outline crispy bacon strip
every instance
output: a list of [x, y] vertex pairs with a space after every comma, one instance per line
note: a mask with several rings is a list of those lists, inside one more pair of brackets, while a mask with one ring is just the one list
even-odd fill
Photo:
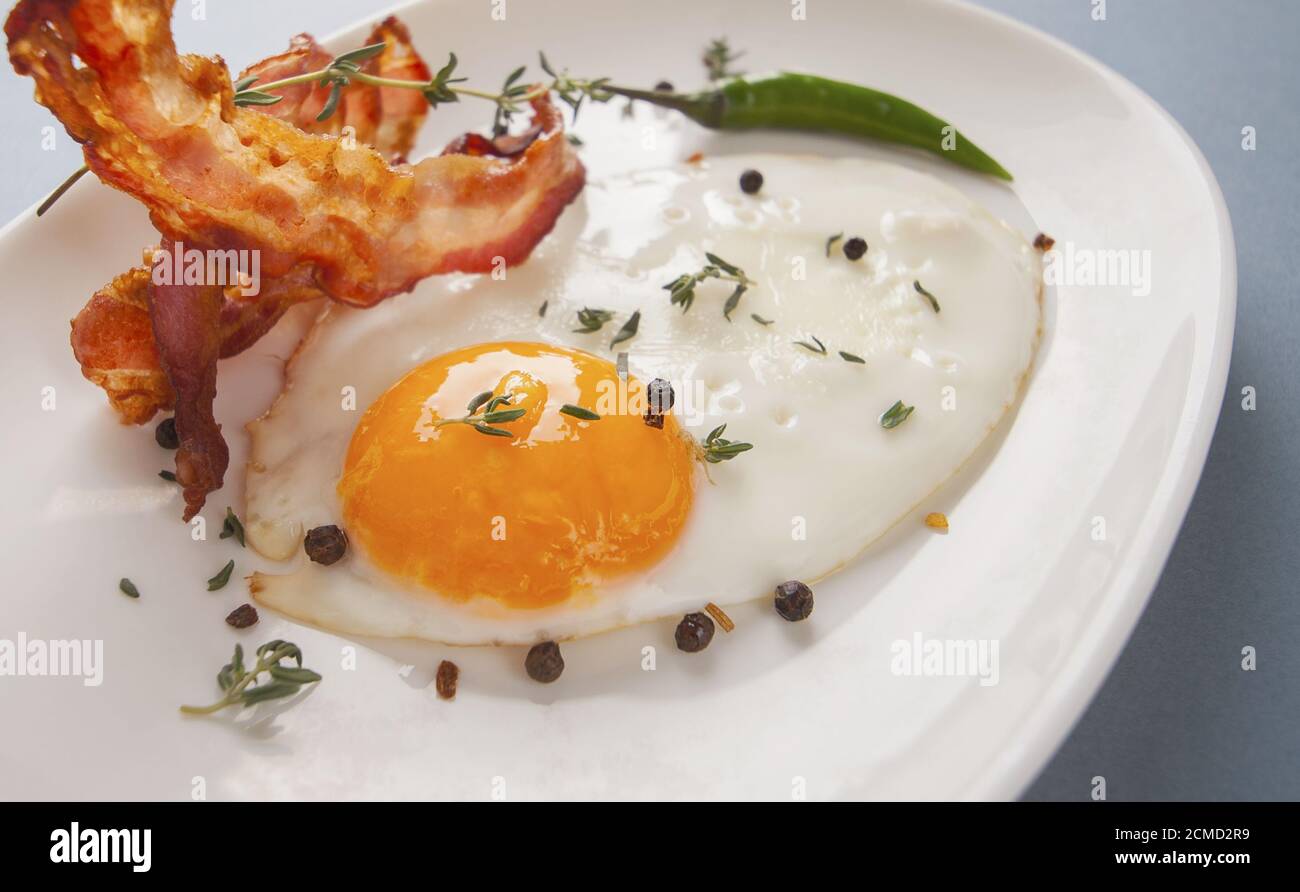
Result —
[[174, 404], [174, 395], [160, 364], [148, 308], [148, 287], [150, 273], [147, 267], [136, 267], [119, 275], [97, 292], [72, 322], [71, 344], [84, 376], [106, 392], [111, 406], [124, 423], [144, 424], [160, 409], [170, 409]]
[[[323, 122], [316, 120], [328, 98], [331, 89], [315, 84], [299, 84], [271, 92], [284, 98], [275, 105], [249, 107], [285, 121], [305, 132], [341, 136], [349, 126], [348, 136], [373, 147], [390, 160], [404, 159], [412, 149], [416, 136], [428, 113], [429, 105], [418, 91], [355, 84], [343, 92], [337, 111]], [[429, 80], [432, 73], [414, 48], [407, 27], [395, 17], [388, 17], [372, 31], [365, 44], [385, 43], [385, 51], [361, 64], [362, 71], [382, 77], [406, 80]], [[305, 32], [293, 38], [287, 51], [249, 66], [236, 80], [256, 75], [261, 85], [324, 68], [334, 57]]]
[[303, 262], [314, 266], [323, 289], [336, 299], [366, 307], [437, 272], [487, 272], [499, 256], [509, 265], [524, 260], [583, 186], [585, 171], [562, 133], [562, 117], [545, 96], [532, 101], [539, 136], [515, 158], [459, 154], [430, 157], [417, 164], [389, 167], [378, 153], [300, 131], [285, 121], [233, 105], [230, 79], [219, 60], [177, 55], [169, 26], [173, 0], [22, 0], [5, 23], [14, 70], [35, 78], [38, 97], [83, 145], [88, 165], [103, 180], [146, 203], [155, 226], [167, 237], [212, 248], [260, 250], [263, 274], [281, 275]]
[[[84, 376], [106, 391], [110, 404], [124, 423], [141, 424], [174, 405], [174, 393], [161, 367], [148, 310], [149, 268], [138, 266], [122, 274], [94, 294], [72, 322], [71, 344]], [[345, 92], [337, 113], [323, 122], [315, 120], [330, 91], [317, 85], [298, 85], [274, 92], [286, 97], [277, 105], [252, 107], [287, 121], [308, 132], [337, 134], [351, 124], [354, 138], [367, 143], [388, 157], [399, 158], [409, 153], [430, 106], [414, 91], [357, 84]], [[222, 311], [222, 358], [232, 356], [254, 343], [292, 304], [325, 296], [314, 283], [311, 269], [305, 266], [263, 284], [263, 294], [247, 300], [231, 288], [226, 291]], [[373, 30], [367, 44], [384, 42], [386, 47], [379, 57], [368, 60], [362, 68], [379, 76], [408, 79], [428, 79], [429, 70], [412, 45], [407, 27], [391, 16]], [[333, 57], [307, 33], [292, 39], [289, 50], [251, 65], [239, 77], [257, 76], [263, 84], [321, 68]]]
[[[149, 317], [159, 350], [160, 363], [176, 394], [176, 428], [180, 442], [176, 458], [176, 481], [183, 487], [186, 507], [183, 519], [189, 521], [204, 504], [207, 493], [220, 488], [229, 459], [229, 451], [213, 413], [216, 385], [217, 360], [220, 352], [220, 317], [223, 299], [221, 287], [214, 285], [159, 285], [151, 282], [149, 288]], [[172, 244], [164, 238], [162, 249], [172, 251]]]
[[[123, 273], [97, 292], [72, 322], [71, 344], [84, 376], [105, 390], [111, 405], [125, 424], [144, 424], [159, 411], [173, 408], [175, 396], [160, 363], [148, 308], [149, 268], [141, 265]], [[221, 319], [221, 358], [227, 358], [245, 350], [270, 329], [285, 311], [295, 304], [324, 297], [309, 266], [303, 265], [286, 275], [263, 282], [260, 295], [245, 298], [236, 287], [225, 288]], [[448, 144], [443, 154], [463, 153], [509, 157], [524, 150], [529, 133], [491, 140], [477, 134], [464, 134]]]
[[[142, 266], [129, 269], [97, 292], [72, 322], [71, 344], [84, 376], [106, 391], [110, 404], [124, 424], [145, 424], [160, 410], [170, 410], [175, 404], [175, 394], [161, 364], [149, 309], [150, 268]], [[261, 294], [245, 298], [236, 287], [224, 289], [220, 317], [220, 358], [227, 358], [245, 350], [268, 331], [286, 310], [295, 304], [325, 296], [315, 283], [310, 267], [303, 266], [288, 274], [262, 283]]]

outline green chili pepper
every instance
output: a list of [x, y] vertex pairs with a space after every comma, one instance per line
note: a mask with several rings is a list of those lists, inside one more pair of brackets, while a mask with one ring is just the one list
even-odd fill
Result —
[[[609, 86], [607, 91], [682, 112], [694, 121], [711, 129], [734, 130], [760, 128], [839, 133], [913, 146], [930, 151], [960, 166], [1011, 181], [1011, 174], [947, 122], [901, 98], [858, 85], [805, 74], [783, 72], [775, 75], [733, 78], [703, 92], [688, 94], [646, 91]], [[953, 148], [944, 148], [945, 136]]]

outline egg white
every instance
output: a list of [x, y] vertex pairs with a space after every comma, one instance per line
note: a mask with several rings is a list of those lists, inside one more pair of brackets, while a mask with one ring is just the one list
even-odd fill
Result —
[[[344, 633], [425, 639], [453, 644], [518, 644], [590, 634], [618, 626], [766, 596], [784, 579], [815, 581], [843, 566], [943, 483], [972, 455], [1016, 400], [1033, 359], [1041, 331], [1041, 261], [1025, 238], [955, 190], [931, 177], [890, 163], [751, 154], [594, 182], [527, 263], [496, 276], [445, 276], [365, 311], [328, 305], [288, 365], [284, 389], [270, 410], [252, 424], [245, 524], [248, 542], [267, 558], [297, 560], [285, 574], [257, 574], [249, 584], [257, 601], [298, 619]], [[368, 405], [411, 368], [452, 349], [484, 342], [523, 340], [575, 346], [614, 360], [611, 337], [634, 310], [642, 312], [637, 336], [623, 345], [633, 375], [674, 381], [679, 418], [696, 437], [725, 422], [728, 437], [755, 443], [753, 451], [699, 473], [692, 513], [674, 550], [652, 569], [542, 610], [510, 611], [487, 597], [461, 605], [383, 574], [355, 550], [330, 568], [306, 562], [301, 545], [305, 529], [341, 521], [336, 486], [354, 426]], [[741, 267], [756, 282], [727, 321], [722, 314], [730, 283], [702, 283], [689, 313], [671, 305], [663, 284], [704, 264], [706, 249]], [[573, 333], [582, 307], [613, 309], [617, 316], [597, 334]], [[853, 263], [826, 240], [836, 233], [866, 239], [866, 257]], [[884, 430], [878, 417], [898, 399], [917, 408], [903, 424]], [[759, 195], [743, 195], [736, 182], [745, 168], [762, 170], [766, 181]], [[939, 313], [913, 287], [917, 280], [940, 301]], [[816, 338], [826, 345], [826, 356], [804, 348]], [[636, 455], [610, 455], [608, 461], [637, 462]], [[839, 350], [861, 357], [866, 364], [845, 361]]]

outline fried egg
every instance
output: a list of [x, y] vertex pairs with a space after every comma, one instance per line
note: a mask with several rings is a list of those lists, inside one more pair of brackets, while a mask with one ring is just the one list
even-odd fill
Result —
[[[289, 363], [283, 390], [267, 413], [251, 424], [245, 519], [247, 541], [262, 555], [294, 564], [249, 580], [256, 601], [300, 620], [341, 633], [416, 638], [453, 644], [524, 644], [572, 637], [771, 595], [775, 584], [792, 578], [812, 583], [844, 566], [951, 477], [1014, 406], [1033, 360], [1041, 329], [1040, 257], [1024, 237], [945, 183], [897, 165], [858, 160], [750, 154], [594, 182], [527, 263], [489, 275], [440, 277], [368, 310], [326, 306]], [[305, 559], [305, 531], [331, 523], [345, 529], [351, 546], [342, 561], [326, 567]], [[749, 284], [736, 299], [734, 280], [702, 277], [689, 300], [673, 302], [665, 284], [714, 264], [705, 252], [742, 271]], [[662, 428], [645, 423], [647, 381], [670, 381], [675, 399]], [[753, 447], [717, 464], [702, 461], [707, 434], [725, 424], [724, 437]], [[765, 175], [760, 193], [742, 194], [737, 178], [748, 167]], [[852, 261], [841, 248], [853, 236], [866, 241], [866, 254]], [[484, 423], [488, 407], [505, 421]]]

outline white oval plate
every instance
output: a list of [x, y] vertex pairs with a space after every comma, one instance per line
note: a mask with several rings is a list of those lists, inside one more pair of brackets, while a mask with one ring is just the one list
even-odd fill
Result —
[[[264, 613], [258, 627], [237, 634], [221, 618], [246, 597], [238, 583], [208, 594], [204, 581], [234, 556], [238, 576], [273, 565], [216, 538], [226, 504], [240, 506], [246, 423], [271, 401], [293, 334], [291, 323], [221, 369], [217, 411], [232, 444], [232, 473], [206, 510], [209, 541], [192, 541], [174, 488], [154, 476], [171, 458], [152, 444], [152, 430], [117, 426], [100, 393], [80, 377], [67, 345], [67, 322], [94, 289], [137, 259], [154, 236], [140, 207], [88, 178], [38, 222], [29, 211], [0, 235], [11, 320], [0, 332], [5, 460], [0, 475], [6, 578], [0, 640], [102, 640], [102, 684], [71, 677], [0, 677], [0, 795], [11, 798], [190, 798], [201, 785], [207, 798], [944, 798], [1014, 797], [1031, 780], [1080, 714], [1127, 638], [1165, 562], [1203, 465], [1225, 384], [1235, 305], [1234, 251], [1227, 212], [1207, 163], [1180, 128], [1142, 92], [1080, 53], [997, 15], [948, 2], [817, 2], [796, 22], [787, 4], [609, 3], [510, 3], [508, 21], [448, 13], [447, 4], [422, 2], [400, 11], [431, 63], [455, 48], [476, 84], [493, 84], [539, 49], [576, 72], [608, 73], [629, 84], [700, 82], [699, 48], [718, 33], [747, 50], [746, 67], [806, 70], [895, 91], [950, 119], [1018, 176], [1009, 189], [912, 152], [846, 140], [769, 134], [716, 135], [649, 108], [624, 121], [617, 103], [584, 109], [577, 128], [593, 176], [677, 162], [689, 155], [768, 150], [893, 158], [943, 176], [1031, 235], [1040, 228], [1077, 251], [1136, 251], [1150, 262], [1150, 282], [1064, 283], [1048, 290], [1047, 333], [1028, 392], [1014, 419], [926, 509], [948, 511], [953, 530], [938, 537], [911, 516], [851, 568], [818, 587], [818, 612], [802, 627], [773, 621], [766, 601], [734, 611], [739, 628], [690, 661], [675, 658], [671, 623], [648, 625], [566, 646], [567, 675], [547, 688], [522, 678], [520, 649], [456, 650], [414, 643], [352, 642]], [[238, 639], [249, 649], [274, 636], [297, 641], [326, 681], [290, 705], [205, 720], [180, 717], [176, 705], [215, 697], [214, 675]], [[998, 680], [895, 675], [893, 643], [916, 637], [997, 642]], [[432, 114], [420, 148], [427, 150], [485, 121], [486, 106], [466, 102]], [[432, 670], [448, 654], [464, 669], [456, 702], [436, 699]], [[131, 576], [144, 594], [137, 602], [116, 592], [118, 577]], [[337, 50], [360, 44], [364, 23], [330, 42]], [[641, 670], [644, 646], [657, 647], [657, 670]]]

